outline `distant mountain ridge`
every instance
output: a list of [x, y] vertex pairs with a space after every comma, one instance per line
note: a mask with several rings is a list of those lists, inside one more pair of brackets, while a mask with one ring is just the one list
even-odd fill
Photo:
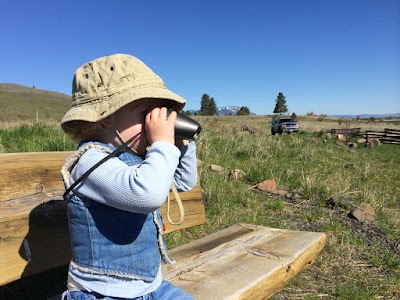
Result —
[[339, 115], [329, 115], [329, 117], [336, 118], [342, 118], [349, 119], [353, 119], [358, 117], [362, 119], [367, 119], [372, 117], [375, 118], [383, 118], [392, 117], [390, 118], [396, 117], [400, 118], [400, 113], [394, 113], [392, 114], [368, 114], [350, 115], [345, 115], [347, 114]]
[[[221, 107], [217, 107], [217, 110], [218, 116], [233, 115], [237, 115], [237, 113], [240, 109], [242, 107], [236, 106], [225, 106]], [[200, 113], [200, 110], [188, 110], [189, 113], [193, 114]], [[255, 115], [254, 113], [250, 112], [250, 115]]]

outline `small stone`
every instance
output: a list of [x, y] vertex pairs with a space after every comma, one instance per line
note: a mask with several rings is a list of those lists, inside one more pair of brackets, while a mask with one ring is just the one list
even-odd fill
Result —
[[376, 148], [381, 146], [381, 144], [380, 140], [376, 138], [371, 138], [373, 139], [369, 139], [368, 142], [366, 142], [365, 146], [371, 148]]
[[231, 171], [229, 175], [231, 177], [238, 180], [244, 178], [247, 174], [243, 171], [239, 169], [235, 169]]
[[366, 139], [364, 138], [359, 138], [361, 139], [357, 139], [357, 143], [360, 144], [365, 144], [366, 143]]
[[374, 223], [375, 221], [375, 209], [370, 205], [366, 203], [361, 203], [358, 207], [354, 208], [349, 214], [349, 218], [350, 217], [357, 219], [359, 222], [366, 223]]
[[345, 142], [346, 140], [346, 136], [343, 134], [337, 134], [337, 139], [340, 141]]
[[262, 191], [276, 193], [277, 189], [277, 185], [276, 181], [272, 179], [273, 180], [265, 180], [262, 182], [257, 184], [257, 188]]
[[213, 171], [220, 172], [224, 172], [225, 169], [222, 167], [218, 165], [212, 164], [211, 163], [210, 169]]

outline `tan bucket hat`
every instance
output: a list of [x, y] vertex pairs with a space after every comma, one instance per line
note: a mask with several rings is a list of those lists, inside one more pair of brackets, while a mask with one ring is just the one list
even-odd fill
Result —
[[162, 79], [140, 60], [133, 56], [124, 54], [116, 54], [110, 56], [102, 57], [89, 62], [78, 68], [74, 75], [72, 87], [72, 107], [64, 116], [61, 121], [62, 128], [67, 122], [82, 120], [80, 121], [96, 122], [105, 118], [127, 104], [136, 100], [147, 98], [154, 98], [171, 100], [177, 104], [174, 108], [181, 110], [184, 106], [186, 101], [178, 95], [167, 89]]

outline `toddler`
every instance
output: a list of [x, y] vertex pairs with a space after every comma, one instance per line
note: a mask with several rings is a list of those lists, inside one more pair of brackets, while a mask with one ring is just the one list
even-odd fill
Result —
[[88, 62], [77, 70], [73, 78], [72, 106], [62, 119], [61, 128], [79, 143], [77, 151], [67, 159], [62, 169], [62, 174], [67, 191], [65, 195], [67, 206], [72, 249], [72, 259], [69, 267], [67, 291], [63, 295], [64, 299], [194, 299], [182, 290], [163, 280], [161, 272], [161, 262], [174, 263], [168, 256], [163, 238], [163, 226], [159, 210], [167, 198], [172, 184], [180, 191], [187, 191], [193, 188], [197, 181], [196, 150], [194, 141], [177, 140], [174, 136], [175, 111], [168, 114], [167, 109], [181, 110], [185, 104], [185, 100], [167, 88], [161, 78], [142, 62], [132, 55], [116, 54]]

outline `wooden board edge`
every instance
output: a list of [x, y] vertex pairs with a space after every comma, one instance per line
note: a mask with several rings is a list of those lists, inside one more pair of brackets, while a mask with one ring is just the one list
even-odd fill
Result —
[[284, 287], [289, 281], [302, 272], [310, 267], [314, 263], [324, 247], [327, 239], [326, 234], [320, 232], [320, 239], [305, 251], [292, 262], [291, 262], [284, 268], [279, 269], [271, 276], [266, 277], [251, 288], [245, 291], [238, 291], [238, 294], [228, 300], [259, 300], [268, 299], [273, 296], [276, 292]]

